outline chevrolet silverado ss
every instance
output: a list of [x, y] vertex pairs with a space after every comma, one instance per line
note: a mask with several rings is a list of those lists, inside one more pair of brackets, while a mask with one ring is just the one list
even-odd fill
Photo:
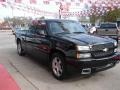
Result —
[[115, 59], [119, 56], [119, 55], [117, 51], [117, 47], [118, 47], [116, 40], [106, 37], [105, 38], [88, 34], [86, 30], [81, 26], [79, 22], [71, 20], [48, 19], [47, 19], [43, 19], [45, 20], [37, 20], [33, 21], [27, 25], [26, 24], [23, 28], [19, 28], [15, 33], [16, 42], [17, 46], [17, 50], [19, 55], [24, 55], [27, 53], [40, 57], [41, 60], [46, 60], [48, 61], [53, 74], [55, 78], [59, 80], [64, 79], [64, 77], [66, 74], [66, 70], [69, 69], [67, 66], [70, 65], [74, 67], [79, 70], [81, 74], [91, 74], [91, 73], [105, 70], [115, 66], [115, 65], [120, 61]]

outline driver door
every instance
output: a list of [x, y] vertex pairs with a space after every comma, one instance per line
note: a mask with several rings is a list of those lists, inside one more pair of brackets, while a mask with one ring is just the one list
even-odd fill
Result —
[[34, 41], [33, 50], [35, 51], [35, 55], [41, 59], [41, 60], [45, 60], [49, 59], [48, 55], [50, 51], [50, 43], [49, 39], [47, 35], [47, 28], [45, 22], [43, 21], [44, 22], [40, 21], [42, 22], [40, 23], [45, 23], [43, 24], [36, 26], [35, 34], [33, 40]]

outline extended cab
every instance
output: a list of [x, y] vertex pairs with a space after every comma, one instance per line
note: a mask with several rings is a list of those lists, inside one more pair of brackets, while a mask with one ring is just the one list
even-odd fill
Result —
[[48, 60], [49, 64], [50, 64], [53, 75], [59, 80], [64, 78], [67, 69], [70, 69], [66, 67], [69, 65], [76, 67], [76, 69], [79, 69], [80, 73], [83, 74], [90, 74], [94, 72], [105, 70], [114, 66], [118, 63], [118, 59], [117, 57], [119, 56], [117, 52], [117, 43], [115, 40], [108, 38], [102, 38], [97, 36], [89, 35], [87, 33], [82, 26], [78, 22], [70, 20], [60, 20], [51, 19], [47, 20], [38, 20], [34, 21], [26, 27], [23, 29], [22, 27], [22, 30], [16, 30], [16, 34], [15, 34], [17, 46], [17, 50], [19, 55], [25, 55], [25, 53], [35, 54], [33, 55], [38, 56], [39, 56], [41, 60]]
[[99, 26], [101, 27], [96, 28], [95, 34], [98, 35], [103, 36], [107, 36], [111, 38], [116, 40], [118, 42], [119, 35], [119, 31], [116, 23], [103, 23]]

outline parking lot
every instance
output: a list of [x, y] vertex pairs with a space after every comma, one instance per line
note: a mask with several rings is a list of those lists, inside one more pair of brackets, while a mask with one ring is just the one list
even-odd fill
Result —
[[[0, 32], [0, 64], [3, 64], [9, 72], [13, 77], [22, 90], [120, 90], [120, 64], [119, 64], [115, 67], [106, 71], [100, 72], [90, 77], [84, 78], [78, 74], [76, 72], [75, 74], [77, 75], [71, 75], [70, 78], [64, 79], [66, 80], [60, 81], [56, 80], [51, 74], [51, 73], [47, 66], [43, 64], [31, 57], [30, 57], [27, 55], [23, 57], [18, 55], [16, 49], [15, 39], [11, 32]], [[72, 73], [74, 73], [73, 71]]]

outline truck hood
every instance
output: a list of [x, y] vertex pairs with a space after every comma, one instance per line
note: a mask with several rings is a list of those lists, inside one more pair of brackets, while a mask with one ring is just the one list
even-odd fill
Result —
[[91, 35], [85, 34], [67, 34], [65, 35], [60, 35], [60, 39], [61, 38], [74, 42], [73, 43], [79, 44], [82, 45], [80, 44], [85, 45], [90, 45], [99, 44], [103, 44], [113, 42], [115, 41], [109, 38], [105, 38]]

